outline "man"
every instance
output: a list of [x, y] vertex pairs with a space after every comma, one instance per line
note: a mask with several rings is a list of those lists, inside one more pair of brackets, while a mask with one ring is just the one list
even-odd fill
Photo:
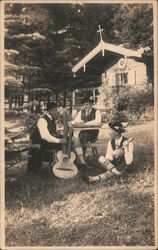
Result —
[[53, 161], [53, 157], [51, 152], [44, 152], [44, 150], [61, 150], [61, 144], [66, 142], [62, 139], [58, 138], [58, 136], [56, 130], [57, 109], [56, 103], [52, 102], [48, 102], [47, 105], [47, 111], [45, 115], [38, 120], [37, 125], [33, 131], [30, 138], [33, 145], [34, 146], [34, 144], [40, 144], [40, 145], [39, 149], [37, 146], [32, 148], [30, 152], [31, 157], [28, 162], [28, 171], [32, 171], [34, 175], [35, 174], [39, 174], [38, 173], [43, 160], [44, 161], [48, 162]]
[[[78, 113], [72, 124], [76, 124], [80, 125], [83, 124], [88, 126], [95, 125], [99, 125], [101, 122], [101, 116], [100, 111], [95, 109], [93, 106], [93, 101], [90, 97], [86, 97], [82, 100], [84, 104], [82, 108]], [[73, 142], [75, 146], [75, 150], [79, 160], [80, 164], [89, 169], [93, 168], [87, 164], [85, 160], [86, 147], [83, 145], [86, 144], [88, 142], [95, 141], [98, 135], [99, 131], [98, 129], [93, 129], [95, 130], [83, 130], [80, 132], [78, 137], [73, 137]]]
[[101, 181], [105, 181], [111, 177], [115, 175], [119, 176], [120, 175], [128, 169], [130, 168], [133, 161], [133, 144], [132, 139], [129, 139], [121, 135], [125, 132], [125, 130], [122, 124], [122, 123], [115, 121], [117, 122], [111, 122], [110, 121], [109, 126], [111, 129], [112, 135], [112, 139], [108, 142], [106, 156], [102, 156], [98, 159], [102, 165], [106, 170], [106, 172], [100, 175], [94, 176], [87, 176], [88, 182], [92, 183]]

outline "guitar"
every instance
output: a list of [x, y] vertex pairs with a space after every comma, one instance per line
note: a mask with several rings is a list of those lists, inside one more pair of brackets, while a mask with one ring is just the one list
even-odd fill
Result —
[[52, 168], [54, 175], [60, 178], [66, 179], [71, 178], [77, 175], [78, 171], [77, 167], [75, 166], [74, 161], [76, 158], [76, 157], [75, 153], [71, 152], [71, 148], [72, 134], [73, 130], [71, 126], [68, 130], [68, 125], [65, 117], [64, 124], [64, 139], [68, 140], [67, 139], [67, 135], [69, 134], [68, 143], [68, 145], [64, 144], [62, 147], [62, 151], [58, 151], [57, 153], [57, 157], [58, 161]]

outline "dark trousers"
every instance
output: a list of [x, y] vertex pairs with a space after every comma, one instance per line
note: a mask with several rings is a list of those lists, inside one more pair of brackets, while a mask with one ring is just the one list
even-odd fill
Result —
[[32, 171], [34, 175], [35, 174], [38, 174], [40, 168], [42, 163], [42, 157], [41, 150], [39, 149], [30, 149], [29, 153], [30, 157], [28, 161], [28, 171]]
[[[47, 162], [52, 162], [53, 160], [53, 152], [51, 151], [57, 151], [61, 150], [61, 144], [50, 143], [46, 142], [42, 142], [41, 145], [41, 149], [33, 149], [35, 148], [30, 149], [29, 154], [31, 156], [28, 161], [28, 171], [32, 171], [34, 175], [35, 174], [38, 174], [40, 168], [42, 164], [42, 161]], [[51, 150], [50, 152], [46, 150]]]
[[112, 163], [118, 171], [123, 173], [124, 172], [125, 172], [132, 167], [132, 164], [131, 164], [127, 166], [126, 161], [125, 163], [125, 158], [123, 157], [118, 157], [120, 158], [115, 158], [112, 162]]
[[97, 130], [85, 130], [81, 131], [79, 135], [79, 139], [83, 149], [83, 153], [85, 156], [86, 151], [86, 147], [83, 145], [89, 142], [94, 142], [96, 140], [99, 133], [99, 130], [95, 129]]

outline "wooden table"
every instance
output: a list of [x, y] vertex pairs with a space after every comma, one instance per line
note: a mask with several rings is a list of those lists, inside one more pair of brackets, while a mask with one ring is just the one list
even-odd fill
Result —
[[78, 124], [71, 124], [72, 129], [73, 127], [74, 137], [78, 137], [79, 133], [84, 130], [93, 130], [100, 129], [102, 126], [102, 124], [94, 125]]

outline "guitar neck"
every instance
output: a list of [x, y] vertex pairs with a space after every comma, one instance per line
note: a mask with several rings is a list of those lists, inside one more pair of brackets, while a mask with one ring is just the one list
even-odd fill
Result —
[[[63, 140], [64, 138], [67, 142], [68, 130], [68, 124], [65, 116], [64, 121], [64, 133]], [[64, 144], [63, 143], [62, 148], [63, 153], [66, 153], [66, 144]]]
[[71, 146], [72, 138], [73, 128], [71, 127], [69, 127], [69, 132], [68, 145], [67, 153], [70, 158], [71, 152]]

